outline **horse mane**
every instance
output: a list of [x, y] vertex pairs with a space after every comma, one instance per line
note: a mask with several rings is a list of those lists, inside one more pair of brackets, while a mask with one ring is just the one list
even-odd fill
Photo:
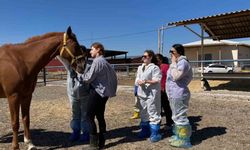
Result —
[[24, 43], [25, 44], [40, 40], [50, 37], [60, 35], [63, 33], [61, 32], [49, 32], [51, 33], [47, 33], [42, 35], [32, 37], [27, 39]]
[[29, 37], [26, 41], [25, 39], [25, 42], [21, 43], [13, 44], [10, 43], [4, 44], [1, 46], [0, 47], [5, 47], [16, 46], [20, 45], [27, 44], [40, 40], [50, 37], [60, 35], [64, 33], [62, 32], [50, 32], [42, 35], [34, 36], [30, 38]]

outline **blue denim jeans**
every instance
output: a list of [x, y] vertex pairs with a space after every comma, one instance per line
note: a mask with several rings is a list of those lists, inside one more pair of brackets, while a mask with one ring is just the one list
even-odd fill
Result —
[[87, 120], [86, 113], [87, 108], [87, 104], [89, 96], [84, 96], [80, 98], [76, 98], [76, 97], [69, 96], [69, 98], [71, 106], [72, 115], [72, 119], [70, 123], [72, 130], [80, 130], [84, 133], [89, 133], [89, 124]]
[[172, 112], [172, 120], [174, 121], [175, 125], [189, 125], [189, 121], [187, 115], [188, 108], [190, 96], [190, 94], [188, 94], [186, 95], [181, 98], [169, 98], [170, 105]]

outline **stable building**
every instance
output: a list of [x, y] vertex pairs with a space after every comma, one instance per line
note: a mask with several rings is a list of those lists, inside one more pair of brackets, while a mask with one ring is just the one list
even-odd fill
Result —
[[[250, 57], [250, 45], [246, 43], [233, 41], [229, 40], [222, 40], [218, 41], [210, 39], [204, 39], [203, 59], [206, 60], [232, 60], [245, 59], [249, 59]], [[183, 45], [185, 48], [185, 54], [191, 62], [192, 61], [197, 61], [201, 60], [201, 51], [200, 53], [201, 45], [201, 41], [194, 41], [196, 42], [187, 43]], [[232, 61], [222, 62], [218, 61], [218, 63], [221, 63], [230, 66], [238, 67], [249, 62], [244, 62]], [[205, 63], [206, 65], [210, 63]]]

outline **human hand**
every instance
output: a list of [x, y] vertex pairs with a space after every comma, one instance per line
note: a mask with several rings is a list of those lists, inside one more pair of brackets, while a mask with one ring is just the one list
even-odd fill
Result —
[[136, 82], [140, 85], [146, 84], [145, 83], [145, 81], [143, 80], [139, 80]]
[[177, 63], [177, 57], [173, 54], [171, 54], [171, 59], [172, 63]]

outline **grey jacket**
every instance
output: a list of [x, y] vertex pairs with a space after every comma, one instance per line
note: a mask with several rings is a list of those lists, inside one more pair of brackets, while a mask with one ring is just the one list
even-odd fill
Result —
[[87, 73], [83, 74], [78, 74], [78, 77], [82, 80], [86, 82], [91, 84], [91, 85], [95, 90], [101, 97], [112, 97], [116, 96], [117, 84], [117, 78], [116, 73], [109, 63], [105, 60], [103, 56], [99, 56], [94, 59], [90, 69]]

